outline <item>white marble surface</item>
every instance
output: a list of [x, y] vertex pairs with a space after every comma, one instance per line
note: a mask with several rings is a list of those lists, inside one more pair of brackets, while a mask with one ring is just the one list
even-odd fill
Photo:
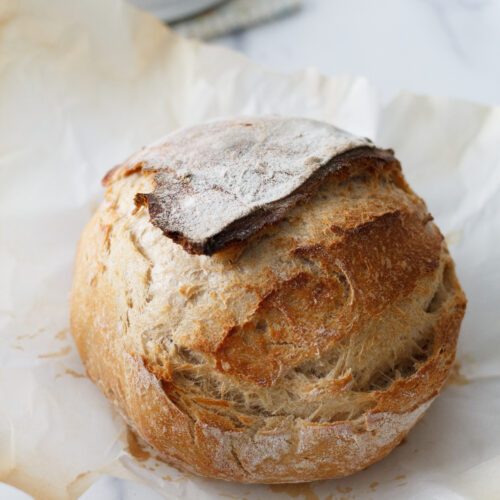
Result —
[[[327, 75], [346, 73], [365, 76], [379, 87], [383, 97], [388, 98], [402, 88], [421, 93], [462, 98], [489, 104], [500, 104], [500, 1], [486, 0], [304, 0], [304, 6], [299, 14], [245, 32], [219, 39], [214, 42], [244, 52], [250, 57], [282, 72], [292, 72], [312, 65]], [[106, 476], [99, 480], [82, 496], [80, 500], [155, 500], [163, 497], [145, 486]], [[0, 499], [19, 500], [31, 497], [0, 483]]]
[[252, 58], [282, 72], [292, 72], [312, 65], [327, 75], [347, 73], [366, 77], [380, 88], [383, 97], [389, 97], [402, 88], [425, 94], [462, 98], [488, 104], [500, 104], [500, 1], [491, 0], [303, 0], [303, 8], [299, 14], [235, 35], [220, 39], [215, 42], [242, 51]]

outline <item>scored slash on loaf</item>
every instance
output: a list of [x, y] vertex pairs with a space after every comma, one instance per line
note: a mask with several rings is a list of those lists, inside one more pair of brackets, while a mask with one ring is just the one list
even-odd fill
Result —
[[156, 173], [156, 189], [150, 194], [138, 193], [135, 198], [137, 205], [148, 205], [152, 223], [190, 252], [210, 255], [236, 241], [244, 241], [263, 227], [281, 219], [289, 208], [310, 194], [321, 180], [341, 165], [341, 153], [365, 146], [375, 149], [370, 140], [357, 137], [326, 123], [304, 119], [285, 120], [278, 118], [245, 118], [231, 123], [217, 121], [184, 129], [174, 133], [135, 154], [116, 170], [112, 178], [138, 168]]
[[459, 329], [466, 302], [442, 236], [422, 200], [408, 187], [394, 154], [332, 126], [309, 120], [276, 117], [236, 119], [202, 124], [176, 132], [137, 153], [105, 175], [106, 199], [84, 230], [77, 251], [71, 301], [71, 330], [89, 375], [135, 429], [171, 465], [200, 475], [245, 482], [294, 482], [345, 476], [366, 467], [391, 451], [419, 419], [441, 389], [454, 359]]

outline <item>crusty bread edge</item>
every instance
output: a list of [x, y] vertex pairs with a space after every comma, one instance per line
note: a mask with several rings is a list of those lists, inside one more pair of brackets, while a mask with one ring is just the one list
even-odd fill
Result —
[[[417, 422], [442, 388], [454, 360], [459, 329], [465, 309], [466, 300], [453, 272], [455, 293], [440, 312], [431, 356], [408, 378], [396, 381], [386, 390], [375, 393], [377, 406], [355, 421], [343, 421], [328, 423], [313, 423], [298, 419], [277, 417], [264, 429], [251, 436], [237, 430], [221, 427], [220, 423], [194, 421], [170, 400], [156, 377], [146, 369], [139, 354], [116, 349], [115, 344], [120, 346], [120, 326], [113, 303], [113, 291], [101, 286], [97, 290], [88, 288], [88, 270], [83, 266], [76, 265], [71, 301], [71, 329], [88, 374], [101, 390], [133, 424], [139, 435], [158, 450], [165, 461], [181, 470], [205, 476], [250, 483], [255, 482], [272, 483], [308, 481], [346, 476], [364, 468], [386, 456], [403, 438]], [[84, 245], [88, 251], [88, 240], [83, 232], [76, 258], [77, 264]], [[176, 450], [182, 449], [183, 442], [185, 452], [181, 457]], [[92, 220], [86, 230], [97, 223], [97, 219]], [[95, 309], [94, 304], [100, 304], [100, 310]], [[443, 253], [448, 253], [443, 242]], [[98, 322], [100, 329], [92, 328]]]

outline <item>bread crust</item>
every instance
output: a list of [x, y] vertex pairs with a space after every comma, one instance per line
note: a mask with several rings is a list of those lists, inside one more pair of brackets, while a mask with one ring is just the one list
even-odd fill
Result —
[[134, 154], [121, 165], [111, 170], [102, 180], [105, 185], [139, 170], [149, 171], [155, 173], [155, 187], [151, 193], [136, 193], [135, 200], [137, 206], [147, 206], [152, 224], [160, 228], [165, 235], [181, 245], [188, 253], [210, 255], [229, 246], [243, 242], [266, 226], [279, 222], [294, 205], [310, 196], [324, 179], [353, 157], [372, 155], [381, 159], [392, 158], [392, 151], [377, 150], [370, 140], [352, 135], [330, 124], [302, 118], [258, 117], [245, 117], [238, 119], [214, 121], [176, 131]]
[[422, 200], [407, 187], [396, 159], [367, 155], [351, 159], [329, 176], [309, 198], [292, 207], [277, 225], [261, 228], [246, 241], [210, 256], [190, 255], [150, 223], [146, 207], [135, 207], [134, 194], [154, 190], [154, 176], [139, 168], [124, 175], [110, 174], [106, 198], [82, 234], [75, 259], [75, 276], [71, 296], [71, 330], [89, 376], [145, 440], [153, 446], [167, 463], [194, 474], [244, 482], [297, 482], [346, 476], [366, 467], [388, 454], [417, 422], [442, 388], [454, 359], [458, 334], [466, 303], [441, 233], [432, 221]]

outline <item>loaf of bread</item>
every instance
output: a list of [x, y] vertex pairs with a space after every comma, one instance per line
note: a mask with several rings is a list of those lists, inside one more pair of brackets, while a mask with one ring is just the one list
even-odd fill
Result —
[[77, 251], [71, 301], [71, 330], [88, 374], [141, 437], [156, 449], [165, 461], [181, 470], [211, 477], [244, 482], [297, 482], [345, 476], [364, 468], [388, 454], [422, 416], [441, 389], [453, 362], [459, 329], [466, 303], [442, 235], [422, 201], [407, 185], [392, 151], [377, 148], [367, 139], [355, 137], [328, 124], [304, 119], [267, 117], [216, 121], [177, 131], [129, 158], [104, 177], [105, 199], [84, 230]]

